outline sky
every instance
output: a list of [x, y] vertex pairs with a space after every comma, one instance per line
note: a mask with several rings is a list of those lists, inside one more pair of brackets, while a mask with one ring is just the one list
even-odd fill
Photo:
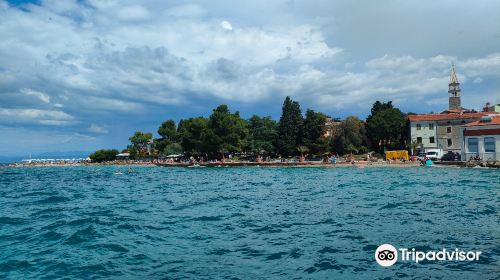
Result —
[[374, 101], [391, 101], [405, 112], [425, 113], [442, 111], [448, 107], [448, 86], [451, 64], [455, 63], [462, 90], [462, 106], [480, 110], [485, 102], [500, 103], [500, 1], [486, 1], [410, 0], [406, 1], [312, 0], [193, 1], [78, 0], [0, 1], [0, 155], [25, 155], [31, 153], [57, 151], [90, 151], [102, 148], [125, 148], [134, 131], [155, 132], [163, 120], [209, 115], [217, 105], [226, 104], [246, 118], [254, 114], [279, 118], [283, 100], [287, 95], [300, 102], [303, 111], [309, 108], [337, 117], [356, 116], [366, 118]]

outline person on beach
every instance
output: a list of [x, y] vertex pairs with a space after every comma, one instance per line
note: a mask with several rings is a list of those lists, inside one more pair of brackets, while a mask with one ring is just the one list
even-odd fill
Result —
[[335, 165], [337, 161], [337, 158], [334, 154], [331, 159], [331, 162]]

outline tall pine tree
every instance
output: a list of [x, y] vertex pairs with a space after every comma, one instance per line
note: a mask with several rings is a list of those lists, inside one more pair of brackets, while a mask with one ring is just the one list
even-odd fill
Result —
[[328, 150], [328, 141], [324, 137], [326, 118], [327, 118], [325, 114], [308, 109], [305, 116], [303, 129], [302, 140], [303, 144], [307, 147], [310, 153], [314, 155], [321, 155]]
[[292, 156], [298, 154], [297, 148], [302, 144], [302, 133], [303, 119], [299, 103], [295, 101], [293, 101], [287, 96], [283, 104], [282, 113], [279, 121], [278, 130], [278, 136], [276, 145], [277, 147], [278, 153], [285, 157]]

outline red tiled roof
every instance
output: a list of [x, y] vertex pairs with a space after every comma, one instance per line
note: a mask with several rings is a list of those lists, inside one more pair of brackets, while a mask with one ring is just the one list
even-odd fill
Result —
[[487, 122], [476, 121], [469, 123], [465, 125], [463, 125], [467, 127], [476, 126], [483, 126], [496, 125], [500, 125], [500, 115], [496, 115], [498, 116], [491, 116], [491, 121]]
[[491, 112], [485, 113], [487, 112], [479, 112], [475, 113], [468, 113], [460, 114], [456, 113], [442, 114], [436, 114], [414, 115], [409, 115], [408, 117], [409, 121], [413, 122], [420, 121], [437, 121], [446, 120], [467, 119], [479, 119], [484, 116], [490, 114], [491, 114]]

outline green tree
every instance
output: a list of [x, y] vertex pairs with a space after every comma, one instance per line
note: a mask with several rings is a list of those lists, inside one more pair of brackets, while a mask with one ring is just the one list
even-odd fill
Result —
[[162, 150], [162, 154], [167, 155], [181, 154], [183, 150], [181, 144], [177, 143], [170, 143]]
[[160, 154], [164, 154], [165, 148], [169, 145], [173, 143], [175, 143], [179, 141], [179, 133], [178, 133], [175, 121], [171, 120], [167, 120], [162, 123], [158, 129], [158, 134], [162, 137], [158, 139], [154, 139], [154, 144], [155, 150], [157, 150]]
[[304, 160], [304, 156], [305, 158], [304, 154], [308, 152], [309, 152], [309, 148], [306, 146], [305, 146], [302, 145], [297, 147], [297, 150], [300, 154], [300, 162], [303, 162]]
[[193, 154], [198, 154], [203, 153], [207, 151], [205, 147], [204, 140], [206, 134], [208, 130], [208, 120], [203, 117], [199, 117], [195, 118], [191, 118], [184, 120], [180, 120], [178, 127], [178, 134], [181, 146], [184, 151]]
[[367, 142], [365, 126], [363, 122], [359, 118], [352, 116], [348, 117], [340, 123], [332, 140], [332, 150], [337, 153], [343, 155], [343, 154], [352, 153], [356, 154], [366, 152], [367, 150], [366, 146]]
[[135, 149], [137, 152], [139, 157], [147, 155], [148, 150], [148, 146], [150, 143], [152, 139], [152, 133], [135, 132], [133, 136], [128, 139], [131, 141], [131, 148]]
[[227, 105], [220, 105], [215, 109], [209, 118], [208, 125], [208, 129], [204, 139], [209, 151], [213, 153], [238, 152], [241, 151], [246, 144], [248, 133], [246, 122], [240, 117], [239, 112], [231, 113], [230, 112]]
[[367, 123], [370, 122], [373, 117], [378, 113], [385, 110], [389, 109], [393, 109], [394, 107], [392, 103], [392, 101], [386, 102], [388, 103], [381, 102], [377, 100], [373, 105], [371, 109], [371, 114], [367, 117], [366, 121]]
[[270, 117], [261, 117], [254, 115], [248, 121], [249, 139], [247, 144], [249, 149], [253, 152], [259, 155], [263, 153], [265, 154], [274, 153], [275, 151], [274, 143], [277, 137], [277, 122]]
[[302, 141], [302, 132], [303, 120], [299, 103], [295, 101], [293, 101], [287, 96], [283, 104], [282, 110], [282, 114], [279, 121], [278, 130], [278, 136], [276, 145], [278, 153], [285, 157], [291, 156], [297, 154], [297, 147], [301, 145]]
[[303, 144], [307, 147], [310, 153], [316, 155], [321, 155], [327, 151], [328, 147], [328, 141], [324, 138], [326, 120], [327, 118], [325, 114], [308, 109], [306, 112], [306, 116], [304, 120], [302, 139]]
[[368, 117], [366, 122], [368, 135], [371, 143], [372, 148], [381, 151], [384, 147], [391, 148], [404, 148], [404, 141], [406, 129], [406, 116], [398, 108], [394, 108], [391, 101], [387, 103], [381, 103], [378, 101], [374, 103], [372, 110], [372, 114]]
[[177, 142], [178, 138], [178, 134], [176, 124], [174, 120], [165, 120], [158, 129], [158, 134], [163, 138], [161, 139], [166, 140], [170, 143], [175, 142]]
[[114, 149], [110, 150], [101, 149], [101, 150], [96, 151], [89, 156], [93, 163], [94, 162], [112, 161], [116, 159], [116, 155], [119, 153], [118, 150]]

